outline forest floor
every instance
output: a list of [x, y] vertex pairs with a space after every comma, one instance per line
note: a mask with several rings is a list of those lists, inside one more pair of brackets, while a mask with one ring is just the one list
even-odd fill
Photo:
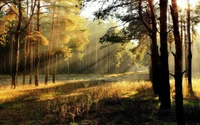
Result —
[[[83, 75], [72, 74], [68, 75], [57, 75], [57, 81], [55, 84], [51, 83], [44, 85], [44, 76], [40, 76], [40, 83], [38, 87], [31, 85], [21, 85], [22, 76], [19, 77], [19, 83], [16, 89], [11, 89], [10, 84], [11, 81], [10, 76], [0, 75], [0, 125], [56, 125], [54, 124], [63, 125], [176, 125], [174, 97], [174, 82], [172, 79], [171, 81], [172, 110], [166, 111], [159, 110], [159, 104], [158, 97], [154, 95], [151, 88], [151, 84], [148, 80], [148, 74], [143, 72], [136, 72], [138, 73], [128, 72], [130, 73], [118, 74], [96, 75], [93, 74]], [[184, 96], [185, 118], [188, 125], [200, 125], [200, 84], [199, 86], [200, 79], [195, 79], [193, 83], [193, 93], [188, 95], [186, 83], [184, 85]]]

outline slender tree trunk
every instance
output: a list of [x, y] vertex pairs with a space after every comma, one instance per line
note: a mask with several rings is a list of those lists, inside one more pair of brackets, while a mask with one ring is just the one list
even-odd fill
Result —
[[176, 53], [174, 54], [175, 60], [175, 76], [174, 74], [175, 80], [175, 100], [176, 114], [177, 124], [180, 125], [185, 125], [184, 111], [183, 102], [182, 84], [182, 78], [183, 74], [182, 69], [182, 42], [180, 38], [179, 28], [178, 15], [177, 1], [176, 0], [172, 0], [171, 12], [173, 23], [174, 34], [175, 42]]
[[[53, 54], [53, 60], [54, 58], [53, 62], [54, 60], [53, 65], [53, 75], [52, 82], [55, 83], [56, 82], [56, 78], [57, 64], [57, 60], [58, 56], [57, 52], [55, 52], [54, 56]], [[55, 51], [56, 51], [57, 47], [58, 43], [59, 31], [59, 15], [60, 17], [59, 12], [59, 7], [57, 10], [57, 18], [56, 23], [57, 27], [56, 32], [56, 39], [54, 47]], [[59, 2], [59, 0], [56, 1]]]
[[151, 36], [152, 44], [152, 54], [151, 52], [152, 56], [151, 54], [152, 58], [151, 56], [152, 60], [152, 78], [154, 90], [154, 94], [159, 94], [159, 90], [160, 86], [159, 87], [160, 81], [160, 59], [158, 51], [157, 38], [157, 27], [156, 18], [153, 5], [153, 0], [148, 0], [151, 14], [152, 28]]
[[18, 67], [19, 55], [19, 48], [20, 32], [22, 20], [22, 9], [21, 2], [22, 1], [18, 0], [18, 13], [19, 11], [18, 18], [18, 22], [15, 34], [15, 39], [13, 43], [13, 52], [12, 67], [12, 82], [11, 86], [14, 88], [16, 88], [17, 82]]
[[32, 66], [33, 68], [32, 64], [33, 66], [32, 62], [33, 64], [32, 53], [32, 43], [33, 42], [29, 41], [29, 55], [30, 61], [29, 59], [30, 66], [29, 64], [30, 67], [29, 68], [30, 72], [29, 70], [30, 73], [29, 84], [32, 84]]
[[51, 39], [50, 37], [50, 42], [48, 46], [47, 55], [47, 60], [46, 63], [47, 61], [46, 67], [47, 65], [46, 69], [45, 84], [49, 83], [48, 82], [49, 75], [50, 69], [50, 61], [51, 51], [53, 39], [54, 29], [54, 18], [55, 8], [54, 8], [52, 13], [52, 17], [51, 32], [51, 37], [50, 35]]
[[57, 54], [54, 54], [53, 62], [54, 60], [53, 65], [53, 77], [52, 82], [55, 83], [56, 81], [56, 76], [57, 62]]
[[192, 58], [191, 43], [192, 45], [191, 39], [191, 35], [190, 28], [191, 30], [190, 21], [190, 0], [188, 0], [188, 4], [187, 15], [187, 27], [188, 41], [188, 83], [190, 87], [191, 90], [192, 88]]
[[26, 40], [24, 42], [24, 65], [23, 78], [23, 85], [25, 85], [26, 77], [26, 72], [27, 58], [27, 46], [26, 48], [27, 44], [27, 39], [28, 41], [27, 37]]
[[[39, 60], [39, 39], [36, 43], [35, 50], [35, 86], [38, 86], [38, 74]], [[37, 9], [38, 9], [37, 12], [37, 31], [40, 32], [40, 0], [38, 0]]]
[[152, 44], [153, 42], [151, 50], [151, 54], [152, 70], [152, 78], [153, 86], [154, 94], [159, 94], [159, 90], [160, 86], [159, 87], [160, 81], [160, 58], [158, 52], [158, 48], [157, 43], [156, 34], [152, 34], [151, 38], [152, 40]]
[[49, 45], [48, 45], [46, 59], [46, 71], [45, 80], [45, 84], [48, 84], [49, 71], [50, 65], [49, 67], [50, 61], [50, 51], [49, 53], [50, 49], [49, 51]]
[[162, 84], [160, 81], [160, 98], [161, 104], [160, 108], [163, 109], [169, 109], [171, 108], [170, 91], [169, 76], [169, 72], [168, 55], [168, 51], [167, 34], [167, 10], [168, 0], [160, 0], [160, 45], [161, 45], [160, 49], [161, 55], [160, 59], [161, 63], [161, 74]]
[[184, 37], [185, 51], [185, 69], [186, 73], [185, 71], [185, 77], [188, 77], [188, 57], [187, 59], [188, 55], [188, 47], [187, 38], [186, 25], [186, 21], [184, 21], [184, 28], [183, 26], [184, 33]]
[[151, 56], [152, 72], [152, 82], [153, 86], [154, 94], [159, 94], [160, 75], [160, 59], [158, 51], [157, 38], [156, 36], [157, 32], [157, 28], [156, 17], [155, 15], [153, 3], [154, 3], [153, 0], [148, 0], [151, 17], [151, 21], [152, 25], [151, 26], [146, 22], [145, 22], [142, 12], [142, 0], [140, 0], [139, 3], [139, 14], [141, 18], [141, 20], [148, 31], [149, 31], [152, 44], [151, 45]]
[[[24, 63], [23, 67], [24, 65], [23, 78], [23, 85], [25, 85], [26, 75], [26, 65], [27, 61], [26, 63], [27, 58], [27, 54], [26, 51], [27, 53], [27, 48], [26, 47], [28, 38], [26, 36], [26, 39], [24, 41]], [[28, 0], [27, 1], [27, 17], [28, 15]]]
[[[33, 41], [29, 40], [29, 55], [30, 61], [29, 59], [30, 66], [29, 68], [30, 72], [29, 76], [30, 74], [29, 83], [30, 84], [32, 84], [32, 76], [33, 62], [33, 47], [32, 42]], [[31, 20], [30, 29], [29, 31], [32, 32], [34, 31], [34, 18]], [[32, 10], [34, 5], [33, 0], [31, 0], [31, 9], [32, 7]]]

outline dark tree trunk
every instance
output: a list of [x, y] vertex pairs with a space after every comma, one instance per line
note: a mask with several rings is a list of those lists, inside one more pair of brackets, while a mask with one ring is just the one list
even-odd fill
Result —
[[160, 85], [159, 87], [160, 81], [160, 58], [158, 52], [158, 48], [157, 44], [156, 33], [154, 33], [154, 35], [153, 33], [151, 37], [152, 43], [151, 50], [151, 54], [152, 70], [152, 79], [154, 94], [159, 94], [159, 89]]
[[53, 64], [53, 76], [52, 81], [54, 84], [56, 80], [56, 76], [57, 62], [57, 54], [54, 54], [53, 61], [54, 61]]
[[192, 88], [192, 57], [191, 44], [192, 44], [191, 40], [191, 36], [190, 27], [191, 29], [190, 22], [190, 4], [189, 0], [188, 0], [188, 4], [187, 15], [187, 27], [188, 41], [188, 83], [191, 88], [190, 89]]
[[153, 84], [154, 94], [159, 94], [159, 90], [160, 86], [159, 87], [160, 81], [160, 59], [158, 51], [157, 38], [157, 27], [156, 18], [153, 5], [153, 0], [148, 0], [151, 14], [152, 28], [151, 37], [150, 35], [152, 42], [152, 52], [151, 50], [152, 54], [151, 52], [152, 56], [151, 54], [152, 62], [152, 78]]
[[12, 82], [11, 86], [15, 88], [17, 84], [17, 79], [18, 69], [19, 53], [19, 46], [20, 32], [22, 20], [22, 9], [21, 2], [22, 1], [18, 0], [18, 13], [19, 11], [18, 18], [18, 22], [15, 34], [15, 39], [13, 43], [13, 52], [12, 67]]
[[[27, 36], [24, 42], [24, 65], [23, 78], [23, 85], [25, 85], [26, 80], [26, 76], [27, 68], [26, 70], [27, 66], [27, 56], [28, 50], [27, 52], [28, 48], [27, 50], [28, 37]], [[28, 14], [29, 10], [28, 4], [29, 6], [29, 1], [28, 0], [26, 1], [27, 7], [27, 17], [29, 13]], [[29, 34], [30, 27], [29, 26], [31, 25], [28, 25], [28, 31], [27, 29], [28, 33]], [[28, 21], [28, 20], [27, 19], [27, 21]]]
[[12, 67], [12, 87], [14, 87], [15, 88], [17, 84], [17, 80], [18, 68], [19, 54], [19, 39], [20, 35], [19, 31], [16, 31], [14, 43], [13, 41], [13, 52]]
[[46, 73], [45, 78], [45, 84], [48, 84], [49, 71], [50, 67], [50, 54], [49, 45], [48, 48], [46, 58], [46, 71], [45, 75]]
[[149, 31], [151, 40], [152, 40], [151, 47], [151, 54], [152, 76], [152, 82], [153, 86], [154, 94], [159, 94], [159, 90], [160, 76], [160, 59], [158, 51], [157, 39], [156, 37], [157, 29], [156, 18], [153, 5], [153, 0], [148, 0], [150, 11], [151, 16], [151, 20], [152, 26], [148, 25], [145, 21], [142, 13], [142, 7], [141, 5], [142, 1], [140, 0], [139, 3], [139, 14], [141, 18], [141, 20], [148, 31]]
[[174, 33], [175, 43], [176, 53], [174, 54], [175, 60], [175, 76], [174, 74], [175, 80], [175, 100], [176, 114], [177, 124], [180, 125], [185, 125], [184, 111], [183, 102], [182, 84], [182, 78], [183, 74], [182, 69], [182, 42], [180, 38], [179, 28], [178, 15], [177, 1], [176, 0], [172, 0], [171, 12], [173, 23]]
[[185, 71], [185, 77], [188, 77], [188, 45], [187, 38], [186, 25], [186, 21], [184, 21], [184, 28], [183, 26], [184, 34], [184, 40], [185, 44], [184, 42], [185, 46], [185, 49], [184, 47], [185, 53], [185, 69], [186, 73]]
[[[36, 53], [35, 58], [35, 86], [38, 86], [38, 75], [39, 61], [39, 39], [36, 43], [35, 50], [35, 55]], [[38, 7], [37, 14], [37, 31], [40, 32], [40, 0], [38, 0], [37, 9]]]
[[[56, 75], [57, 67], [58, 55], [56, 51], [55, 54], [53, 56], [53, 75], [52, 82], [55, 83], [56, 81]], [[59, 40], [58, 41], [59, 37], [58, 39], [59, 35], [59, 15], [60, 17], [59, 12], [59, 7], [57, 10], [57, 14], [56, 27], [57, 27], [56, 32], [56, 39], [54, 47], [55, 51], [57, 48], [57, 47]], [[59, 0], [56, 1], [59, 2]]]
[[32, 62], [33, 64], [32, 51], [32, 43], [33, 42], [29, 41], [29, 64], [30, 62], [29, 66], [31, 66], [29, 68], [30, 72], [29, 70], [30, 74], [28, 75], [30, 75], [29, 82], [29, 84], [32, 84], [32, 64], [33, 66]]
[[24, 42], [24, 65], [23, 78], [23, 85], [25, 85], [26, 77], [26, 73], [27, 59], [27, 46], [26, 48], [27, 44], [27, 37], [26, 40]]
[[160, 59], [161, 63], [161, 76], [162, 82], [160, 82], [160, 98], [161, 104], [160, 108], [163, 109], [169, 109], [171, 108], [170, 91], [169, 76], [169, 72], [168, 55], [168, 51], [167, 34], [167, 8], [168, 0], [160, 0], [160, 45], [161, 45], [160, 49], [161, 55]]

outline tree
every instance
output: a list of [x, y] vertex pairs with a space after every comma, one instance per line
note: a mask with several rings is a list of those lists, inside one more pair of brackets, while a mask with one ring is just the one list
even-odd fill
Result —
[[173, 4], [169, 7], [171, 8], [171, 12], [173, 23], [173, 30], [175, 41], [175, 43], [176, 53], [173, 54], [175, 59], [175, 76], [174, 74], [175, 80], [175, 100], [176, 114], [177, 124], [180, 125], [185, 125], [184, 111], [183, 102], [182, 84], [182, 78], [183, 74], [182, 69], [182, 42], [180, 36], [179, 28], [178, 13], [177, 2], [176, 0], [172, 0], [171, 3]]
[[22, 5], [20, 0], [16, 1], [19, 3], [16, 3], [18, 8], [18, 19], [17, 26], [15, 32], [15, 38], [13, 44], [13, 52], [12, 67], [12, 84], [10, 84], [14, 87], [12, 88], [15, 88], [17, 84], [17, 77], [18, 69], [19, 53], [19, 46], [20, 34], [21, 30], [22, 18], [23, 14], [22, 16]]
[[[17, 83], [18, 66], [19, 62], [19, 45], [21, 33], [25, 31], [27, 28], [33, 16], [34, 9], [31, 10], [29, 19], [28, 19], [27, 23], [23, 25], [23, 27], [22, 28], [23, 17], [24, 19], [23, 10], [24, 10], [23, 6], [23, 2], [21, 0], [13, 1], [9, 2], [5, 0], [4, 2], [3, 0], [4, 5], [0, 7], [8, 6], [6, 7], [8, 8], [16, 15], [17, 19], [15, 23], [15, 30], [16, 31], [10, 32], [14, 34], [13, 49], [12, 54], [13, 52], [12, 57], [12, 80], [11, 85], [14, 89], [16, 87]], [[35, 7], [35, 4], [34, 5]]]
[[[63, 54], [65, 59], [67, 60], [72, 56], [72, 52], [77, 50], [79, 53], [79, 57], [81, 57], [82, 56], [81, 51], [85, 50], [85, 45], [88, 43], [87, 32], [86, 28], [82, 25], [85, 23], [83, 19], [79, 16], [80, 12], [81, 1], [73, 0], [67, 0], [69, 1], [63, 0], [56, 1], [58, 0], [54, 1], [48, 5], [49, 11], [50, 11], [52, 15], [51, 22], [51, 35], [49, 36], [50, 42], [49, 47], [48, 45], [47, 57], [48, 63], [47, 61], [46, 71], [45, 82], [47, 85], [49, 75], [50, 65], [50, 56], [53, 57], [53, 70], [52, 74], [53, 74], [52, 82], [55, 82], [56, 68], [56, 59], [58, 54]], [[59, 35], [58, 33], [59, 30]]]
[[45, 84], [49, 83], [48, 82], [49, 73], [50, 69], [50, 59], [51, 51], [53, 42], [54, 38], [53, 40], [54, 34], [54, 23], [55, 15], [54, 17], [55, 13], [55, 2], [57, 1], [54, 0], [52, 7], [53, 6], [52, 16], [51, 29], [50, 42], [48, 46], [47, 47], [47, 52], [46, 56], [47, 54], [46, 58], [47, 56], [46, 63], [46, 69], [45, 80]]
[[[36, 44], [35, 47], [35, 55], [36, 53], [35, 58], [35, 86], [38, 86], [38, 74], [39, 60], [39, 41], [38, 41], [34, 44]], [[38, 0], [37, 7], [38, 11], [37, 9], [37, 32], [40, 32], [40, 0]]]
[[187, 10], [187, 29], [188, 43], [188, 81], [189, 89], [192, 89], [192, 55], [191, 44], [192, 46], [191, 37], [191, 32], [190, 28], [191, 30], [190, 22], [191, 24], [190, 13], [190, 0], [187, 0], [188, 7]]
[[157, 38], [157, 26], [155, 13], [153, 5], [153, 0], [148, 0], [148, 2], [150, 10], [150, 15], [151, 25], [148, 25], [143, 16], [142, 11], [142, 1], [140, 0], [139, 3], [139, 14], [143, 23], [143, 24], [147, 29], [150, 34], [151, 42], [151, 57], [152, 73], [152, 80], [154, 92], [154, 94], [159, 94], [160, 75], [160, 59], [158, 51]]
[[162, 83], [160, 83], [160, 96], [161, 106], [159, 107], [169, 109], [171, 108], [170, 93], [169, 75], [169, 71], [168, 56], [168, 50], [167, 33], [167, 12], [168, 0], [160, 0], [160, 32], [160, 50], [161, 54], [160, 58], [161, 62], [161, 75]]
[[[141, 0], [137, 1], [124, 1], [114, 2], [107, 7], [106, 9], [100, 10], [96, 13], [96, 17], [99, 18], [105, 19], [107, 17], [112, 16], [116, 17], [122, 21], [126, 23], [136, 23], [132, 25], [142, 25], [143, 28], [138, 29], [136, 28], [140, 26], [136, 26], [131, 30], [124, 30], [125, 37], [117, 37], [118, 41], [125, 42], [124, 38], [132, 39], [136, 36], [138, 36], [138, 40], [140, 36], [136, 34], [143, 34], [143, 37], [145, 33], [149, 35], [151, 40], [151, 54], [152, 76], [152, 80], [154, 92], [155, 94], [159, 94], [161, 83], [160, 78], [160, 74], [162, 74], [163, 78], [166, 80], [163, 86], [163, 84], [162, 83], [161, 104], [162, 102], [161, 107], [167, 109], [171, 108], [170, 95], [169, 76], [168, 59], [167, 40], [166, 21], [167, 3], [166, 1], [162, 1], [161, 10], [160, 10], [163, 15], [162, 14], [162, 19], [161, 23], [162, 23], [161, 29], [163, 33], [163, 35], [161, 32], [162, 41], [161, 52], [162, 54], [160, 59], [157, 42], [157, 25], [158, 25], [156, 21], [156, 8], [154, 5], [154, 1], [152, 0], [148, 0], [148, 2], [144, 2]], [[124, 14], [123, 16], [119, 14], [121, 12], [117, 11], [123, 6], [123, 8], [127, 7], [128, 8], [126, 12], [129, 14]], [[162, 58], [162, 69], [160, 69], [160, 61]], [[145, 32], [143, 31], [144, 27], [147, 28]], [[138, 23], [138, 22], [143, 22], [139, 24]], [[116, 39], [112, 40], [115, 41], [116, 41]], [[115, 38], [111, 37], [111, 39]], [[137, 6], [135, 5], [140, 4]]]

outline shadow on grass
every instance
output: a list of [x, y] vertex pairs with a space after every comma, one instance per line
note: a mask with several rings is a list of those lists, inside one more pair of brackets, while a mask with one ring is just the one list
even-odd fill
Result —
[[[81, 91], [87, 91], [91, 88], [103, 85], [106, 81], [98, 80], [95, 80], [91, 81], [75, 81], [64, 84], [63, 85], [55, 86], [47, 88], [41, 88], [30, 90], [20, 90], [26, 93], [9, 101], [0, 104], [0, 124], [10, 125], [15, 124], [38, 124], [42, 123], [47, 124], [46, 120], [50, 123], [54, 124], [58, 123], [58, 111], [60, 107], [64, 104], [73, 104], [73, 101], [77, 101], [77, 99], [82, 97], [83, 96]], [[50, 119], [46, 119], [47, 118], [52, 118], [52, 120]], [[57, 115], [55, 116], [52, 115]]]
[[[106, 94], [109, 90], [105, 91], [102, 95], [99, 95], [101, 90], [99, 90], [101, 86], [105, 86], [111, 83], [105, 80], [94, 80], [90, 81], [83, 81], [67, 83], [65, 84], [48, 88], [43, 88], [35, 90], [27, 90], [25, 95], [19, 97], [12, 101], [0, 104], [0, 124], [7, 125], [23, 124], [28, 125], [30, 124], [35, 125], [41, 124], [50, 125], [56, 124], [61, 125], [73, 125], [71, 124], [86, 125], [151, 125], [175, 124], [176, 120], [175, 121], [174, 103], [172, 106], [171, 115], [166, 117], [159, 117], [159, 111], [158, 98], [154, 97], [152, 89], [143, 87], [137, 89], [137, 93], [125, 98], [117, 97], [118, 96], [107, 97]], [[191, 101], [185, 104], [185, 109], [186, 123], [191, 124], [200, 123], [199, 117], [200, 115], [200, 107], [199, 100], [196, 100], [192, 102]], [[96, 91], [93, 91], [94, 87]]]
[[158, 100], [153, 97], [153, 93], [151, 89], [143, 89], [139, 90], [138, 89], [138, 93], [128, 98], [107, 98], [100, 100], [99, 104], [98, 109], [94, 108], [96, 106], [92, 106], [89, 112], [89, 116], [90, 116], [87, 121], [89, 120], [91, 125], [93, 124], [104, 125], [109, 125], [107, 124], [116, 125], [136, 125], [149, 124], [153, 124], [155, 125], [160, 123], [155, 116], [156, 116], [158, 109]]

